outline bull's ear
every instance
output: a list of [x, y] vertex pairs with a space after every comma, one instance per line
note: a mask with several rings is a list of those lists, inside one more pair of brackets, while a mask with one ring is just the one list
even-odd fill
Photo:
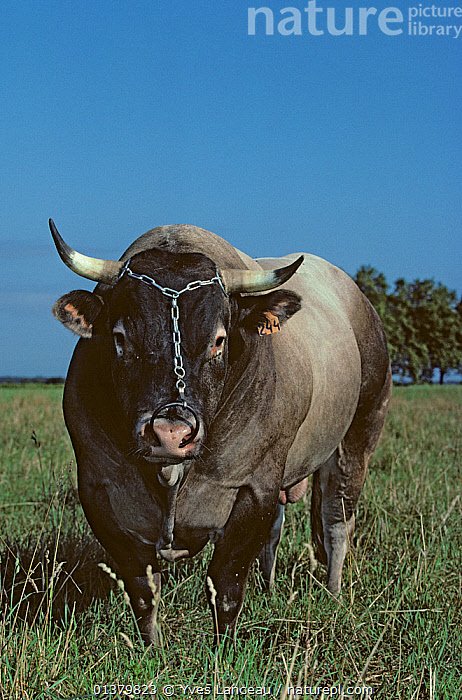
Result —
[[240, 324], [249, 331], [253, 331], [262, 336], [271, 334], [279, 331], [283, 323], [301, 309], [301, 297], [292, 291], [281, 289], [267, 294], [255, 296], [243, 297], [239, 300], [240, 318]]
[[103, 307], [103, 301], [99, 296], [91, 292], [84, 290], [74, 290], [60, 298], [54, 305], [52, 309], [53, 315], [65, 326], [78, 335], [85, 338], [92, 338], [93, 323]]

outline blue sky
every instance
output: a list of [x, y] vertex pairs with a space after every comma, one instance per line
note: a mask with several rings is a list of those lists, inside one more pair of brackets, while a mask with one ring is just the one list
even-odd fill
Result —
[[[116, 259], [133, 239], [155, 225], [186, 222], [211, 229], [254, 257], [304, 251], [321, 255], [352, 274], [364, 263], [383, 271], [390, 285], [398, 278], [434, 278], [461, 293], [461, 38], [429, 34], [429, 26], [462, 26], [462, 18], [420, 18], [422, 36], [408, 35], [409, 3], [360, 3], [378, 11], [368, 17], [367, 34], [359, 34], [358, 3], [317, 0], [317, 36], [308, 29], [307, 0], [284, 14], [285, 2], [200, 1], [92, 0], [3, 1], [0, 8], [1, 98], [1, 206], [0, 251], [3, 264], [0, 286], [2, 325], [0, 375], [64, 375], [76, 340], [49, 313], [54, 300], [71, 289], [93, 287], [66, 269], [55, 252], [46, 222], [51, 215], [65, 239], [82, 253]], [[266, 35], [263, 14], [257, 17], [255, 36], [248, 35], [248, 6], [267, 7], [274, 15], [274, 35]], [[335, 36], [327, 29], [327, 9], [335, 10], [336, 28], [345, 26], [345, 7], [353, 7], [351, 33]], [[402, 14], [403, 22], [378, 25], [378, 16], [392, 6]], [[279, 24], [281, 19], [296, 18], [299, 12], [302, 32], [295, 35], [296, 23]], [[403, 32], [391, 36], [384, 27]]]

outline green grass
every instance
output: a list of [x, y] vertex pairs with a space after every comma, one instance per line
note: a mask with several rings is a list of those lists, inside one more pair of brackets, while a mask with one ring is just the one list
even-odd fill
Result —
[[0, 699], [92, 697], [94, 684], [155, 684], [158, 698], [168, 697], [160, 690], [168, 683], [176, 685], [176, 696], [185, 697], [180, 686], [210, 686], [211, 697], [228, 685], [272, 687], [270, 697], [286, 697], [285, 686], [369, 686], [375, 698], [437, 699], [462, 697], [462, 547], [461, 450], [462, 386], [395, 388], [389, 417], [358, 507], [355, 541], [344, 570], [342, 599], [336, 602], [324, 588], [325, 570], [314, 562], [309, 544], [309, 500], [287, 508], [287, 522], [279, 558], [275, 593], [264, 594], [257, 569], [252, 572], [239, 625], [239, 639], [234, 655], [215, 655], [211, 650], [212, 621], [206, 605], [204, 586], [210, 550], [167, 573], [159, 615], [164, 645], [153, 651], [144, 650], [123, 592], [96, 564], [109, 561], [92, 536], [78, 502], [74, 459], [61, 414], [61, 388], [52, 385], [0, 388], [0, 409], [3, 423], [0, 450], [0, 534], [2, 607], [0, 617]]

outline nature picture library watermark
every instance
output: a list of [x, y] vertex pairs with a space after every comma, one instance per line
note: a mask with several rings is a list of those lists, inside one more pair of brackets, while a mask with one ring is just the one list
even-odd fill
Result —
[[384, 35], [392, 36], [433, 37], [444, 37], [458, 39], [462, 31], [462, 7], [453, 6], [442, 7], [435, 5], [425, 5], [421, 3], [401, 9], [394, 7], [386, 7], [381, 9], [374, 7], [347, 7], [343, 8], [325, 7], [317, 4], [317, 0], [310, 0], [305, 7], [300, 9], [292, 6], [283, 8], [278, 11], [265, 6], [261, 7], [248, 7], [247, 31], [249, 35], [270, 35], [279, 34], [284, 36], [308, 34], [315, 36], [321, 36], [327, 34], [334, 36], [349, 35], [366, 36], [370, 30], [378, 28]]

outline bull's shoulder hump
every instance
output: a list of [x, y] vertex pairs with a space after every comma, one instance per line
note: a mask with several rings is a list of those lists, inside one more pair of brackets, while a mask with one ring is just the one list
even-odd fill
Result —
[[312, 254], [306, 253], [294, 253], [281, 257], [277, 257], [259, 258], [255, 261], [264, 269], [268, 269], [287, 266], [296, 259], [303, 255], [304, 260], [294, 277], [297, 278], [301, 277], [305, 284], [319, 288], [326, 287], [334, 288], [338, 286], [354, 289], [356, 285], [348, 274], [331, 263], [322, 258]]
[[355, 282], [347, 273], [322, 258], [312, 254], [302, 253], [295, 253], [279, 258], [261, 258], [257, 260], [258, 264], [265, 269], [286, 266], [301, 255], [304, 255], [304, 262], [293, 276], [283, 286], [301, 295], [304, 306], [314, 308], [318, 306], [321, 308], [329, 306], [342, 316], [349, 317], [357, 313], [355, 309], [362, 309], [363, 303], [362, 294]]
[[288, 265], [296, 259], [303, 255], [304, 259], [302, 265], [298, 268], [297, 274], [311, 274], [318, 270], [324, 272], [329, 269], [329, 270], [336, 271], [347, 276], [342, 270], [326, 260], [316, 255], [304, 252], [300, 252], [296, 253], [292, 253], [281, 257], [268, 257], [258, 258], [255, 260], [262, 268], [267, 269], [278, 267], [283, 267]]

